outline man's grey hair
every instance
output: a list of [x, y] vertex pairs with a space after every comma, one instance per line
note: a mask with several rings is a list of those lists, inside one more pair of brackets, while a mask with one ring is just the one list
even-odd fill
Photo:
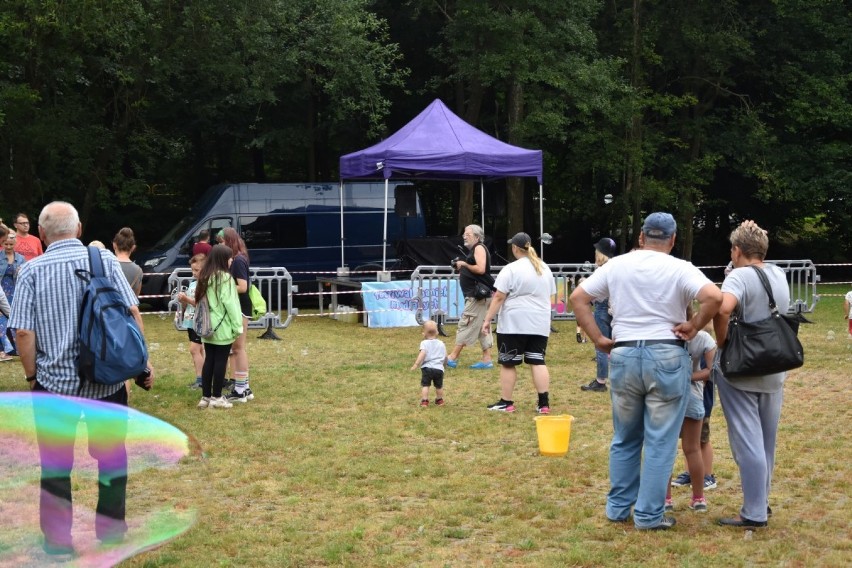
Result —
[[54, 201], [45, 206], [42, 210], [39, 216], [39, 227], [44, 230], [45, 237], [52, 238], [71, 235], [76, 238], [80, 221], [78, 213], [74, 206], [69, 203], [60, 201]]
[[484, 230], [478, 225], [473, 224], [465, 227], [470, 230], [477, 242], [484, 242]]

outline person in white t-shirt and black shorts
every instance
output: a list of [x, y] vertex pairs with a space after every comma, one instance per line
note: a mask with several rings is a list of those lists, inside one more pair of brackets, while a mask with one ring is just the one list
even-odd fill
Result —
[[540, 415], [550, 413], [549, 390], [549, 372], [545, 363], [545, 358], [551, 323], [551, 299], [556, 293], [555, 282], [549, 267], [540, 260], [531, 244], [529, 234], [519, 232], [509, 242], [516, 260], [503, 268], [495, 280], [495, 292], [482, 326], [482, 334], [490, 329], [491, 322], [499, 312], [497, 327], [500, 371], [501, 399], [488, 407], [489, 411], [514, 412], [513, 390], [517, 379], [516, 366], [523, 362], [530, 365], [533, 382], [538, 396], [537, 411]]

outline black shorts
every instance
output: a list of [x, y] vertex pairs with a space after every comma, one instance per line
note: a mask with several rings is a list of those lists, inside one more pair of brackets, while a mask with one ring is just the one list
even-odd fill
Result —
[[499, 350], [498, 359], [499, 364], [505, 367], [511, 367], [519, 365], [523, 362], [529, 365], [545, 365], [545, 357], [548, 341], [548, 337], [544, 336], [520, 334], [502, 334], [498, 333], [498, 346]]
[[251, 301], [248, 292], [244, 293], [238, 294], [238, 297], [240, 305], [240, 310], [243, 316], [251, 319], [253, 313], [253, 309]]
[[202, 341], [199, 335], [192, 329], [187, 329], [188, 338], [191, 343], [202, 344]]
[[421, 387], [428, 387], [433, 384], [437, 390], [443, 388], [443, 383], [444, 373], [442, 370], [433, 368], [421, 367]]

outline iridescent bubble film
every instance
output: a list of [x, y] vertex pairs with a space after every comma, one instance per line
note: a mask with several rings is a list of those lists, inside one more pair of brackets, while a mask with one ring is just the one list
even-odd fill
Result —
[[[140, 552], [154, 548], [185, 532], [196, 521], [196, 512], [192, 507], [192, 492], [181, 470], [189, 458], [200, 457], [187, 435], [168, 423], [133, 409], [92, 400], [27, 392], [0, 394], [0, 566], [38, 566], [58, 564], [83, 567], [112, 566]], [[99, 492], [104, 502], [117, 491], [126, 493], [126, 510], [124, 523], [99, 511]], [[49, 554], [43, 549], [44, 533], [53, 535], [57, 542], [73, 546], [73, 553]], [[66, 484], [70, 467], [71, 503], [54, 486]]]

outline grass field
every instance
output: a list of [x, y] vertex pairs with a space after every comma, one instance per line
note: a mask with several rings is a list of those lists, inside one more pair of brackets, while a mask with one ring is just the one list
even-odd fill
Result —
[[[737, 514], [741, 501], [737, 469], [730, 454], [724, 418], [718, 405], [711, 420], [718, 488], [707, 492], [708, 514], [688, 511], [688, 488], [674, 488], [676, 528], [666, 532], [638, 532], [630, 525], [608, 523], [604, 515], [611, 420], [608, 394], [580, 392], [579, 386], [594, 377], [593, 347], [575, 342], [573, 323], [558, 323], [548, 351], [552, 411], [574, 415], [569, 454], [562, 458], [539, 457], [534, 422], [536, 400], [527, 369], [522, 368], [515, 398], [518, 411], [511, 415], [487, 412], [485, 405], [498, 399], [497, 371], [474, 371], [464, 367], [477, 359], [474, 348], [463, 352], [460, 367], [445, 374], [447, 406], [419, 409], [419, 372], [409, 371], [421, 339], [417, 328], [377, 330], [317, 317], [300, 317], [273, 342], [250, 337], [251, 383], [257, 399], [229, 410], [195, 410], [199, 392], [186, 388], [193, 376], [185, 337], [174, 330], [169, 319], [146, 315], [146, 329], [158, 378], [153, 392], [133, 391], [131, 405], [179, 427], [197, 441], [203, 451], [168, 474], [131, 476], [128, 512], [132, 517], [135, 500], [167, 498], [199, 511], [199, 520], [185, 535], [124, 563], [128, 566], [542, 566], [848, 566], [852, 560], [850, 444], [852, 341], [848, 339], [839, 296], [823, 297], [800, 335], [806, 350], [806, 367], [792, 372], [787, 380], [771, 504], [774, 512], [769, 528], [752, 533], [715, 526], [715, 518]], [[0, 391], [18, 390], [24, 385], [18, 363], [0, 365]], [[821, 294], [840, 294], [841, 288], [820, 287]], [[685, 469], [679, 456], [675, 473]]]

